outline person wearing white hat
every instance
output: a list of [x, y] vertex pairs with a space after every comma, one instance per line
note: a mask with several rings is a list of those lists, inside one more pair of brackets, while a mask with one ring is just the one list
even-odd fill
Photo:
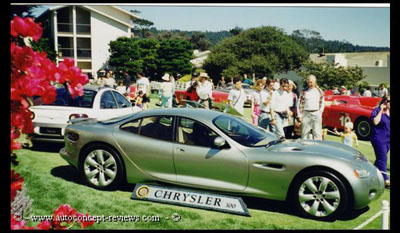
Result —
[[172, 106], [173, 87], [173, 83], [171, 82], [170, 75], [167, 73], [166, 72], [162, 78], [164, 81], [161, 86], [160, 93], [161, 91], [161, 102], [162, 100], [161, 106], [162, 108], [167, 107], [167, 103], [168, 104], [168, 108], [171, 108]]
[[207, 73], [200, 73], [199, 78], [200, 80], [199, 85], [196, 91], [197, 91], [197, 93], [200, 98], [199, 102], [205, 106], [207, 109], [212, 108], [211, 103], [212, 105], [212, 84], [208, 80], [209, 77]]

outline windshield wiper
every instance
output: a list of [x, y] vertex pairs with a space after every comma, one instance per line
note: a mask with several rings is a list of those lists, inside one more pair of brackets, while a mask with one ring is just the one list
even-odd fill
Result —
[[282, 142], [286, 140], [283, 136], [281, 137], [277, 140], [274, 140], [270, 142], [266, 145], [266, 148], [270, 148], [269, 147], [277, 144]]

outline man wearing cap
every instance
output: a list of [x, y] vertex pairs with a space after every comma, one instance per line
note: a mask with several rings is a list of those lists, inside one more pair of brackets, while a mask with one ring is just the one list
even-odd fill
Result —
[[135, 92], [135, 96], [137, 96], [140, 90], [144, 94], [143, 97], [142, 103], [143, 105], [143, 110], [148, 109], [148, 103], [150, 102], [150, 98], [147, 96], [149, 96], [151, 92], [149, 80], [146, 76], [145, 78], [144, 75], [142, 72], [138, 72], [137, 75], [138, 78], [135, 85], [136, 85]]
[[322, 140], [322, 115], [324, 108], [324, 92], [318, 87], [316, 83], [316, 79], [315, 75], [310, 74], [307, 78], [307, 82], [308, 88], [302, 91], [297, 105], [298, 107], [297, 111], [298, 115], [298, 121], [302, 123], [301, 127], [302, 131], [301, 136], [302, 139], [306, 139], [312, 129], [313, 138], [316, 140]]
[[203, 105], [207, 108], [212, 108], [211, 104], [212, 92], [212, 85], [208, 80], [209, 77], [207, 73], [200, 73], [199, 78], [200, 79], [198, 88], [196, 89], [197, 93], [200, 98], [199, 103]]

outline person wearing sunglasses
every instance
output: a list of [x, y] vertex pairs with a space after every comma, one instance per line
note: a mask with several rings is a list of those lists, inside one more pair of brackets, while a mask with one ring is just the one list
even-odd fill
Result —
[[378, 106], [372, 111], [370, 119], [372, 123], [372, 129], [371, 136], [370, 140], [375, 152], [376, 160], [374, 164], [382, 173], [385, 181], [385, 187], [390, 189], [390, 181], [387, 175], [387, 155], [390, 149], [390, 96], [385, 95], [382, 99]]

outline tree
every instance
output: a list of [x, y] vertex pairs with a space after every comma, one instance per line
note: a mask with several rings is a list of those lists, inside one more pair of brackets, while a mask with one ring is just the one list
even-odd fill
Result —
[[356, 87], [358, 82], [365, 78], [366, 76], [363, 71], [360, 67], [346, 67], [340, 66], [331, 62], [317, 63], [309, 60], [303, 64], [304, 69], [298, 73], [303, 79], [303, 83], [305, 83], [306, 78], [309, 74], [313, 74], [317, 77], [317, 81], [319, 86], [325, 89], [332, 89], [333, 87], [344, 86], [351, 88]]
[[237, 26], [234, 28], [229, 30], [229, 34], [230, 33], [235, 36], [239, 34], [243, 31], [243, 28], [241, 28]]
[[157, 58], [158, 50], [160, 46], [159, 42], [155, 39], [139, 39], [138, 42], [140, 58], [142, 61], [142, 70], [144, 73], [146, 77], [152, 77], [157, 71]]
[[136, 18], [132, 20], [132, 22], [134, 25], [132, 31], [139, 34], [142, 38], [146, 38], [146, 33], [149, 32], [150, 27], [154, 25], [154, 23], [150, 21], [145, 19]]
[[199, 49], [197, 50], [203, 51], [207, 50], [211, 47], [211, 43], [206, 37], [205, 33], [200, 32], [196, 32], [192, 34], [189, 40], [193, 45], [194, 47], [194, 49]]
[[178, 74], [184, 75], [186, 74], [190, 74], [192, 70], [192, 65], [190, 61], [192, 59], [193, 51], [193, 45], [189, 41], [183, 40], [171, 40], [161, 40], [160, 45], [158, 52], [157, 67], [158, 73], [157, 71], [157, 76], [160, 77], [165, 73], [171, 74], [175, 76]]
[[10, 15], [12, 19], [14, 16], [27, 17], [33, 17], [32, 13], [35, 8], [39, 7], [40, 6], [30, 5], [11, 5], [11, 8]]
[[135, 74], [138, 72], [142, 71], [142, 62], [140, 54], [138, 40], [133, 38], [121, 37], [116, 40], [109, 43], [109, 51], [111, 54], [108, 62], [110, 66], [114, 67], [116, 78], [122, 78], [122, 73], [127, 70], [130, 75]]
[[225, 39], [212, 50], [212, 52], [205, 61], [203, 67], [213, 79], [217, 79], [222, 74], [229, 76], [233, 76], [239, 74], [236, 72], [245, 73], [254, 73], [259, 77], [266, 75], [270, 76], [274, 74], [299, 69], [304, 61], [308, 60], [308, 54], [305, 49], [298, 44], [290, 37], [284, 33], [281, 29], [274, 27], [260, 27], [246, 30], [235, 36]]

